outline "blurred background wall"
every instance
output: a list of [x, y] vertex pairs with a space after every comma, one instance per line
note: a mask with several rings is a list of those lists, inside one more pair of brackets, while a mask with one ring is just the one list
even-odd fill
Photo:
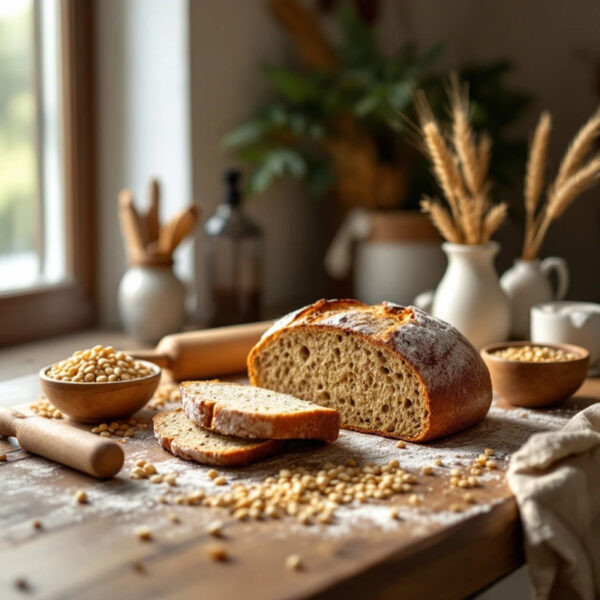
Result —
[[[101, 313], [104, 324], [117, 324], [116, 287], [125, 265], [117, 219], [116, 200], [119, 189], [128, 186], [146, 201], [146, 181], [152, 176], [160, 177], [164, 188], [164, 216], [172, 214], [192, 197], [199, 202], [207, 218], [222, 195], [221, 172], [234, 161], [218, 149], [221, 136], [249, 115], [267, 93], [258, 70], [259, 64], [285, 62], [291, 51], [287, 38], [273, 21], [263, 1], [218, 0], [105, 0], [97, 3], [99, 171], [99, 217], [101, 232]], [[448, 3], [431, 0], [383, 0], [378, 27], [387, 48], [394, 49], [409, 38], [424, 46], [440, 41], [447, 44], [440, 62], [450, 69], [459, 62], [507, 57], [516, 63], [511, 81], [535, 95], [535, 102], [517, 127], [522, 132], [531, 131], [543, 107], [552, 111], [551, 173], [572, 135], [600, 101], [600, 48], [597, 44], [600, 6], [596, 0], [576, 0], [567, 3], [548, 0], [519, 1], [457, 0]], [[329, 291], [321, 263], [325, 243], [319, 201], [306, 198], [298, 185], [282, 183], [250, 201], [250, 212], [262, 223], [267, 235], [266, 304], [271, 307], [305, 303]], [[570, 298], [600, 301], [600, 204], [596, 190], [577, 201], [551, 229], [541, 255], [563, 255], [573, 272]], [[522, 229], [513, 221], [503, 227], [497, 236], [504, 248], [496, 264], [502, 272], [520, 252]], [[194, 272], [194, 256], [189, 244], [179, 251], [179, 271], [189, 282]], [[514, 201], [520, 202], [521, 184], [511, 192]]]

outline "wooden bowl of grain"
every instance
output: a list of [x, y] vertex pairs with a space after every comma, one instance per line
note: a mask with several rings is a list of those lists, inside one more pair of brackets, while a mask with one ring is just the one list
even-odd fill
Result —
[[573, 394], [581, 385], [586, 378], [589, 365], [589, 353], [585, 348], [569, 344], [536, 344], [530, 341], [508, 342], [492, 344], [481, 349], [481, 355], [490, 372], [494, 391], [505, 400], [514, 405], [533, 408], [546, 407], [558, 404]]
[[159, 384], [161, 376], [161, 369], [155, 364], [144, 361], [138, 361], [151, 369], [151, 374], [146, 376], [125, 381], [103, 382], [83, 382], [59, 381], [50, 377], [48, 373], [52, 365], [47, 366], [40, 370], [39, 374], [42, 390], [53, 405], [65, 414], [77, 421], [85, 423], [93, 423], [124, 418], [129, 416], [142, 408], [153, 395]]

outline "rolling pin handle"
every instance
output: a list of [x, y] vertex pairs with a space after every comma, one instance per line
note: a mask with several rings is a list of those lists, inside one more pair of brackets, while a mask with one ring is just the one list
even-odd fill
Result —
[[124, 351], [135, 359], [148, 361], [153, 363], [162, 368], [170, 368], [172, 363], [171, 358], [168, 354], [151, 349], [138, 349], [140, 350]]
[[13, 409], [0, 407], [0, 436], [13, 437], [16, 435], [17, 425], [17, 419], [25, 419], [25, 415]]

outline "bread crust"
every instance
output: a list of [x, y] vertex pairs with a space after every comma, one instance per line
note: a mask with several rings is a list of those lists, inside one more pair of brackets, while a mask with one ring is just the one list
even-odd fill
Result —
[[[170, 424], [165, 422], [178, 413], [185, 417], [181, 408], [159, 413], [153, 417], [154, 436], [162, 446], [173, 455], [183, 459], [197, 462], [202, 464], [229, 467], [245, 466], [277, 453], [285, 447], [285, 442], [277, 440], [261, 440], [247, 441], [247, 446], [219, 449], [202, 449], [183, 443], [177, 439], [177, 435], [169, 434], [165, 430]], [[220, 434], [207, 433], [220, 439]]]
[[[251, 385], [260, 384], [260, 375], [254, 362], [258, 354], [291, 329], [329, 330], [362, 338], [371, 344], [400, 357], [411, 366], [415, 374], [421, 381], [426, 394], [428, 413], [427, 423], [418, 437], [401, 436], [410, 441], [423, 442], [446, 436], [470, 427], [483, 419], [489, 410], [492, 398], [491, 377], [478, 352], [460, 332], [447, 323], [411, 306], [405, 307], [386, 302], [370, 306], [356, 300], [327, 300], [323, 299], [287, 315], [275, 323], [262, 337], [249, 354], [247, 362]], [[390, 437], [401, 437], [392, 433], [342, 424], [343, 428]]]
[[276, 414], [264, 413], [257, 411], [240, 411], [225, 402], [202, 397], [191, 389], [196, 383], [225, 385], [240, 389], [242, 393], [245, 386], [237, 383], [212, 380], [202, 382], [188, 381], [180, 383], [180, 391], [183, 411], [192, 422], [202, 427], [222, 434], [248, 439], [318, 439], [332, 442], [338, 439], [340, 426], [340, 415], [336, 410], [319, 406], [308, 402], [306, 409], [301, 412], [281, 412]]

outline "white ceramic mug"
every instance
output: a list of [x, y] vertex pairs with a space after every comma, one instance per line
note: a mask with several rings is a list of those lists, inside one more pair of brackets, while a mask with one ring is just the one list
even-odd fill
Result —
[[531, 310], [531, 340], [536, 343], [572, 343], [586, 348], [590, 353], [590, 373], [595, 374], [600, 373], [600, 304], [584, 302], [560, 301], [537, 303]]

